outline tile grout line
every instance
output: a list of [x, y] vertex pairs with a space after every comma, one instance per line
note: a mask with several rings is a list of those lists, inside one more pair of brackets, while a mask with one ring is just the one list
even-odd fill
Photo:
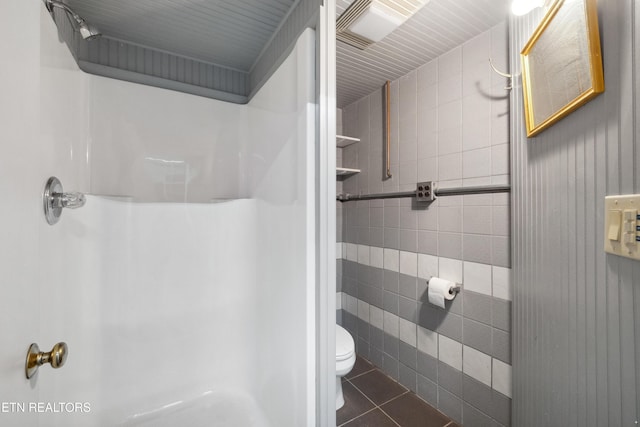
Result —
[[346, 380], [349, 381], [352, 379], [354, 379], [358, 378], [363, 375], [364, 375], [373, 371], [378, 368], [376, 368], [375, 366], [369, 370], [365, 372], [363, 372], [357, 375], [353, 376], [349, 378], [347, 378], [345, 377]]
[[[374, 405], [374, 407], [342, 423], [339, 427], [343, 427], [357, 419], [365, 415], [378, 409], [397, 426], [400, 427], [402, 426], [390, 415], [382, 408], [382, 406], [400, 398], [405, 395], [410, 394], [412, 391], [406, 388], [375, 366], [370, 370], [362, 373], [352, 378], [354, 379], [377, 370], [392, 381], [405, 388], [404, 392], [378, 405], [364, 392], [354, 384], [349, 379], [345, 378], [345, 380], [367, 399], [370, 402]], [[442, 427], [452, 427], [455, 425], [453, 420], [445, 414], [443, 415], [450, 420]], [[418, 398], [437, 411], [441, 413], [438, 409], [434, 407], [428, 402], [418, 396], [414, 393]], [[357, 356], [364, 360], [370, 363], [367, 359], [361, 356]]]
[[409, 393], [410, 391], [411, 390], [407, 390], [405, 391], [399, 395], [392, 398], [379, 405], [380, 406], [386, 405], [387, 404]]
[[[395, 424], [399, 427], [402, 427], [392, 417], [381, 408], [381, 406], [390, 402], [410, 392], [406, 389], [404, 392], [397, 396], [384, 402], [380, 405], [376, 404], [373, 400], [370, 399], [368, 395], [361, 390], [357, 386], [347, 379], [348, 382], [359, 392], [368, 400], [375, 406], [368, 411], [367, 411], [340, 425], [342, 426], [356, 419], [361, 417], [366, 414], [375, 410], [378, 409], [386, 416]], [[389, 378], [393, 380], [392, 378], [383, 373], [385, 372], [379, 371]], [[375, 368], [367, 373], [380, 369]], [[355, 379], [362, 375], [358, 375]]]
[[[397, 396], [390, 399], [378, 405], [370, 399], [368, 397], [364, 392], [359, 389], [352, 383], [353, 387], [360, 391], [364, 395], [386, 415], [393, 421], [397, 424], [393, 418], [383, 410], [381, 406], [385, 405], [407, 394], [413, 393], [416, 397], [434, 409], [442, 414], [450, 420], [444, 427], [451, 426], [454, 422], [450, 417], [445, 414], [421, 397], [415, 393], [408, 389], [388, 375], [383, 371], [379, 368], [374, 365], [373, 371], [377, 370], [388, 378], [396, 383], [405, 389], [405, 391]], [[358, 356], [370, 363], [370, 361], [362, 356]]]
[[339, 425], [341, 426], [338, 427], [340, 427], [344, 426], [353, 421], [375, 410], [379, 408], [376, 406], [374, 406], [374, 407], [365, 412], [350, 419]]
[[[348, 421], [350, 422], [376, 409], [378, 409], [386, 416], [395, 424], [399, 427], [402, 427], [396, 421], [396, 420], [383, 410], [381, 406], [391, 402], [411, 392], [406, 387], [404, 392], [384, 402], [379, 405], [374, 402], [368, 395], [354, 384], [348, 380], [351, 384], [351, 385], [369, 400], [374, 406], [374, 408]], [[369, 373], [377, 370], [391, 380], [395, 382], [399, 385], [404, 388], [400, 383], [396, 381], [385, 373], [377, 368], [373, 368]], [[361, 376], [361, 375], [355, 377], [354, 378]]]
[[399, 427], [401, 427], [401, 425], [392, 417], [387, 413], [380, 407], [379, 406], [380, 411], [384, 414], [390, 419], [391, 419], [393, 423], [397, 425]]
[[354, 384], [349, 381], [354, 388], [359, 392], [376, 407], [378, 406], [374, 401], [370, 399], [368, 395], [363, 392], [363, 391]]

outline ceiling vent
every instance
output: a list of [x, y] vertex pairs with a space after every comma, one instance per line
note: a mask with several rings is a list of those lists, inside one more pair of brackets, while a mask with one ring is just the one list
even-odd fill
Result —
[[356, 0], [341, 14], [336, 23], [336, 35], [337, 39], [360, 49], [364, 49], [381, 40], [401, 25], [425, 5], [430, 0]]

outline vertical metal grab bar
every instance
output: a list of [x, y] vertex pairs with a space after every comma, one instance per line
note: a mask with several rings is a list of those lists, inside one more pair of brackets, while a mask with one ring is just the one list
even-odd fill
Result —
[[386, 119], [385, 123], [386, 151], [386, 169], [385, 173], [386, 179], [392, 178], [390, 162], [390, 98], [390, 81], [387, 80], [384, 87], [385, 99], [385, 111]]

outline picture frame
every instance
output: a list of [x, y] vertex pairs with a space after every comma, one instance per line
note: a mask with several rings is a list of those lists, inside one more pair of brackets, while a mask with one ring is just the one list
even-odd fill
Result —
[[555, 0], [526, 45], [521, 52], [522, 72], [522, 79], [527, 137], [535, 136], [589, 101], [604, 91], [604, 80], [596, 0]]

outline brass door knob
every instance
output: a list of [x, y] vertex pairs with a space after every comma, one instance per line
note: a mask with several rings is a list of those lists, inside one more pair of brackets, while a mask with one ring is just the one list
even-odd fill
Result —
[[27, 379], [31, 378], [37, 371], [40, 365], [48, 363], [54, 368], [60, 368], [65, 364], [68, 354], [68, 349], [67, 344], [63, 342], [56, 343], [50, 352], [41, 352], [37, 344], [35, 343], [31, 344], [28, 351], [25, 366], [25, 371]]

